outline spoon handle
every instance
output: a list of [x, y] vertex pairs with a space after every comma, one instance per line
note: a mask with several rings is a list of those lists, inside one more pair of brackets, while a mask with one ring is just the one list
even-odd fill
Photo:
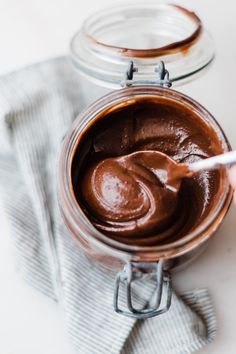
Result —
[[217, 169], [223, 166], [229, 166], [236, 163], [236, 149], [235, 151], [231, 151], [223, 154], [211, 157], [206, 159], [200, 160], [191, 164], [189, 164], [189, 169], [195, 172], [203, 170], [212, 170]]

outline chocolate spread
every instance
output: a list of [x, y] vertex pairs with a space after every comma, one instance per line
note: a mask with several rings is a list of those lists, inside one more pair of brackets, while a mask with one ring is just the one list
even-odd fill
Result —
[[192, 177], [169, 183], [166, 177], [166, 172], [169, 167], [156, 157], [155, 150], [165, 153], [177, 162], [187, 163], [212, 156], [222, 152], [221, 144], [213, 128], [188, 107], [169, 99], [159, 98], [137, 98], [109, 112], [104, 113], [92, 122], [85, 130], [76, 148], [72, 165], [72, 182], [75, 195], [79, 205], [96, 228], [113, 239], [129, 244], [138, 245], [155, 245], [176, 240], [194, 229], [207, 217], [211, 210], [219, 188], [220, 172], [214, 171], [204, 171]]

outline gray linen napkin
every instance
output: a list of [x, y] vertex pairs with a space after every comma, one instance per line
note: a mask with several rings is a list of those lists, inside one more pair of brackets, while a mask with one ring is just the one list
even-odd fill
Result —
[[[0, 80], [0, 176], [1, 196], [10, 225], [18, 270], [28, 282], [43, 293], [59, 302], [64, 310], [66, 328], [78, 353], [87, 354], [133, 354], [164, 354], [191, 353], [207, 344], [215, 337], [216, 327], [214, 312], [206, 290], [196, 290], [178, 297], [174, 294], [171, 308], [168, 313], [145, 321], [139, 321], [116, 314], [112, 307], [113, 281], [111, 275], [105, 273], [85, 258], [64, 226], [57, 206], [56, 187], [56, 166], [57, 154], [62, 138], [70, 124], [81, 110], [80, 99], [80, 83], [67, 58], [63, 57], [32, 66], [21, 71], [4, 76]], [[146, 289], [142, 287], [137, 294], [141, 297], [146, 296]]]

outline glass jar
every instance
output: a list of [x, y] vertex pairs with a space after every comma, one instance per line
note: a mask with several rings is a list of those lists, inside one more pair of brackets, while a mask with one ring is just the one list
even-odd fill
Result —
[[[168, 310], [171, 302], [171, 280], [170, 271], [180, 268], [198, 256], [221, 223], [228, 209], [232, 199], [232, 190], [229, 184], [226, 171], [221, 169], [220, 184], [216, 200], [211, 212], [195, 230], [176, 241], [154, 246], [140, 246], [123, 244], [103, 234], [95, 228], [85, 215], [76, 200], [73, 189], [72, 176], [72, 165], [79, 139], [87, 127], [103, 112], [121, 105], [129, 105], [138, 97], [160, 97], [173, 100], [179, 104], [183, 104], [193, 111], [214, 130], [220, 142], [222, 152], [230, 151], [230, 145], [221, 128], [212, 115], [198, 103], [186, 95], [170, 89], [171, 83], [181, 84], [193, 78], [211, 63], [214, 57], [213, 41], [196, 14], [179, 6], [150, 3], [139, 4], [125, 4], [97, 13], [85, 21], [81, 29], [73, 38], [71, 44], [72, 59], [78, 73], [83, 93], [79, 98], [83, 106], [88, 106], [76, 119], [64, 139], [58, 166], [58, 192], [60, 209], [66, 225], [88, 257], [106, 271], [111, 272], [111, 276], [117, 273], [114, 290], [114, 311], [131, 317], [144, 318], [155, 316]], [[132, 299], [132, 282], [148, 273], [156, 279], [155, 301], [152, 308], [139, 310], [135, 308]], [[121, 283], [125, 285], [126, 297], [126, 308], [120, 308], [119, 303]], [[165, 304], [163, 305], [162, 290], [164, 283], [166, 291]], [[162, 60], [166, 63], [167, 71]], [[88, 105], [98, 99], [94, 104]]]
[[[64, 140], [59, 162], [59, 195], [61, 211], [66, 225], [80, 246], [91, 260], [103, 266], [104, 270], [119, 271], [116, 282], [114, 301], [115, 310], [133, 317], [144, 318], [156, 315], [167, 310], [170, 305], [171, 293], [171, 283], [170, 276], [168, 271], [184, 265], [198, 255], [219, 226], [228, 210], [232, 197], [232, 193], [225, 170], [221, 170], [221, 176], [217, 199], [209, 215], [196, 229], [175, 242], [171, 242], [163, 245], [149, 246], [138, 246], [124, 244], [104, 235], [94, 227], [85, 215], [76, 200], [73, 189], [72, 176], [72, 167], [75, 151], [79, 148], [78, 141], [88, 125], [92, 124], [102, 113], [123, 105], [127, 106], [132, 103], [135, 98], [146, 97], [163, 97], [183, 104], [196, 113], [205, 122], [213, 128], [220, 142], [223, 152], [227, 152], [231, 147], [220, 126], [209, 112], [194, 100], [174, 90], [160, 86], [144, 85], [138, 85], [115, 91], [98, 100], [81, 113], [75, 121]], [[157, 278], [156, 307], [148, 310], [138, 311], [133, 308], [131, 297], [131, 284], [134, 279], [143, 272], [151, 272]], [[121, 280], [126, 283], [127, 301], [128, 312], [118, 308], [119, 288]], [[167, 283], [167, 302], [164, 308], [159, 309], [163, 283]]]

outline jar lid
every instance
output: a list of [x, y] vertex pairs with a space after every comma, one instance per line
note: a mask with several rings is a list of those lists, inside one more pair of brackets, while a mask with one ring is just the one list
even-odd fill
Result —
[[76, 67], [82, 74], [106, 87], [117, 88], [124, 79], [124, 75], [131, 60], [139, 69], [136, 74], [138, 79], [155, 81], [155, 66], [160, 60], [164, 61], [172, 82], [180, 83], [194, 76], [209, 65], [214, 57], [214, 48], [212, 39], [199, 18], [195, 13], [177, 5], [169, 5], [146, 2], [142, 4], [124, 4], [103, 10], [91, 16], [83, 23], [82, 27], [73, 37], [70, 45], [72, 58]]

